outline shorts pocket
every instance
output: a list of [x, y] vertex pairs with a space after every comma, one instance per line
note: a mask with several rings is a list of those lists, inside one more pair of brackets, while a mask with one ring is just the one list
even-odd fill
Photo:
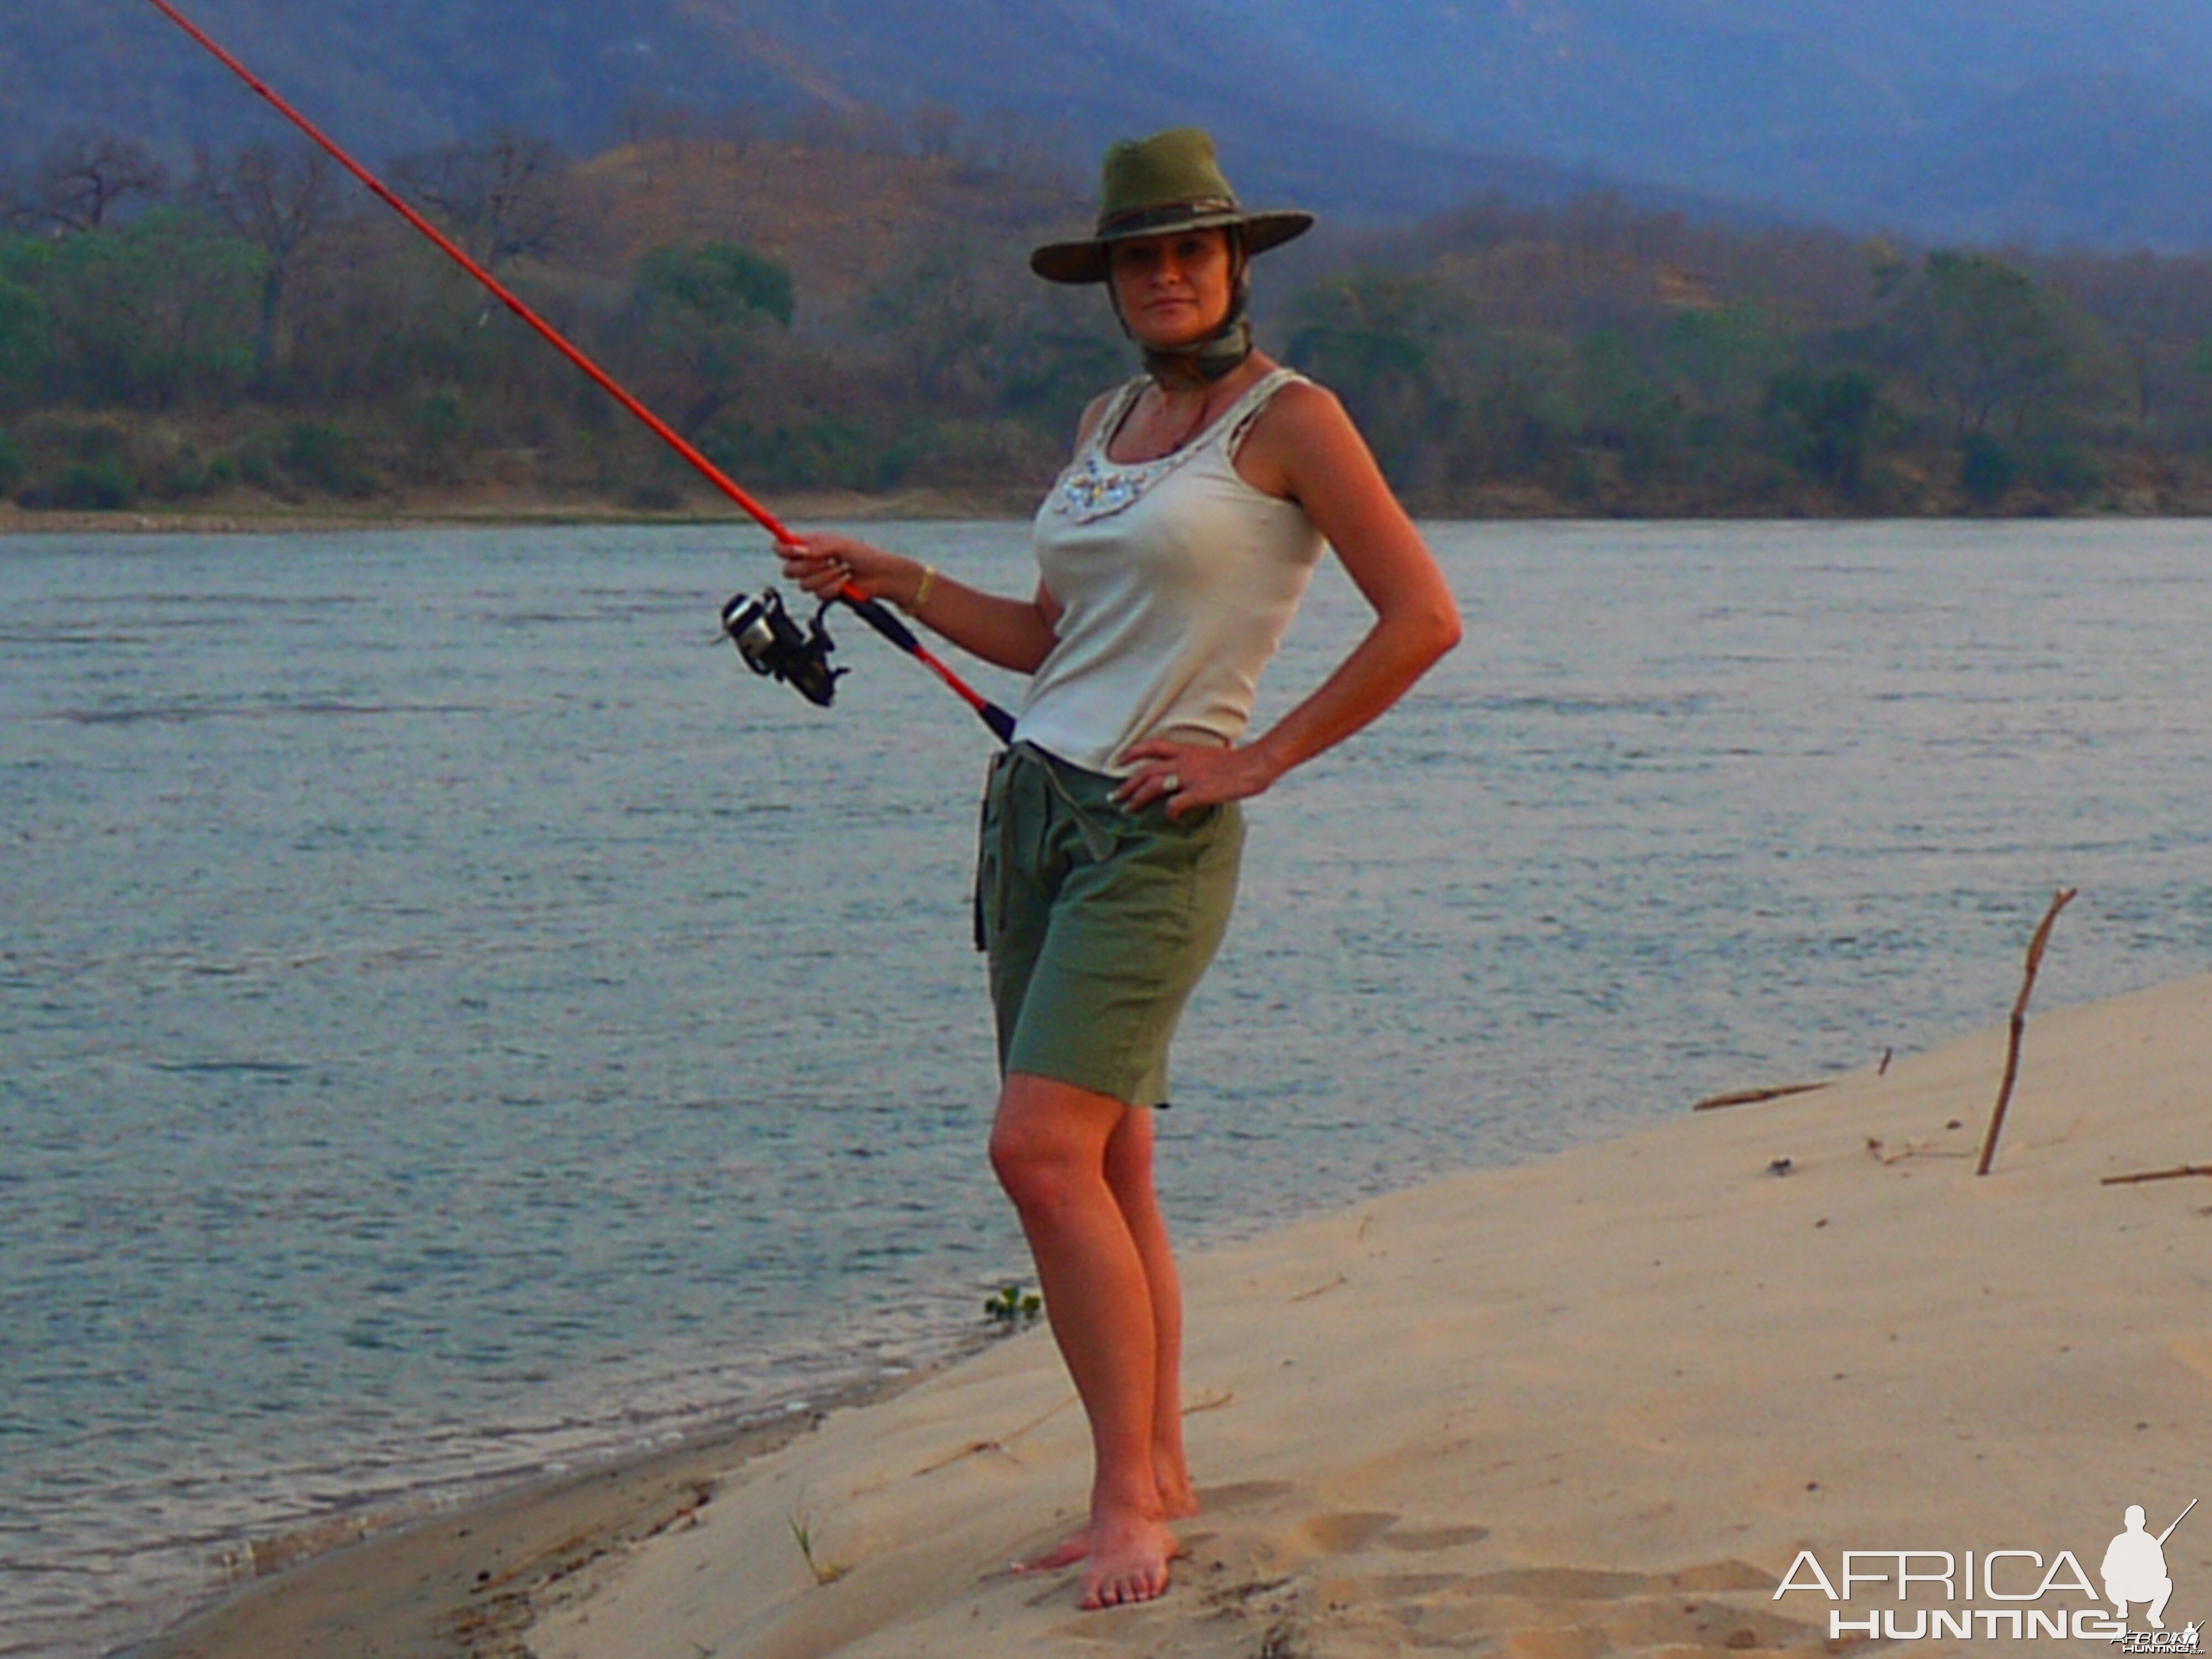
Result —
[[1011, 750], [1002, 750], [993, 758], [988, 773], [979, 813], [977, 854], [972, 897], [974, 946], [979, 951], [987, 950], [1003, 909], [1001, 854], [1006, 772], [1013, 758]]

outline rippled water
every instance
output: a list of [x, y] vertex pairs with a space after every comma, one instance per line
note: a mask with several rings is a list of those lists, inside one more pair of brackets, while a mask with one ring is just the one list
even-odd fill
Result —
[[[590, 529], [231, 539], [25, 538], [0, 549], [0, 1653], [85, 1654], [149, 1632], [209, 1585], [242, 1540], [629, 1446], [939, 1348], [977, 1322], [983, 1290], [1024, 1258], [980, 1158], [993, 1082], [980, 963], [967, 948], [969, 840], [988, 733], [852, 618], [835, 627], [854, 672], [827, 714], [746, 674], [713, 636], [715, 605], [766, 567], [749, 532]], [[2197, 526], [1442, 526], [1433, 534], [1470, 619], [1468, 642], [1404, 709], [1256, 804], [1240, 916], [1181, 1044], [1162, 1186], [1186, 1240], [1212, 1240], [1449, 1167], [1516, 1158], [1676, 1110], [1704, 1091], [1851, 1066], [2002, 1020], [2026, 939], [2056, 884], [2077, 883], [2039, 996], [2081, 1001], [2212, 966], [2212, 866], [2203, 775], [2212, 579]], [[961, 576], [1026, 587], [1020, 526], [909, 526], [881, 532]], [[1325, 580], [1270, 680], [1278, 712], [1356, 635], [1357, 596]]]

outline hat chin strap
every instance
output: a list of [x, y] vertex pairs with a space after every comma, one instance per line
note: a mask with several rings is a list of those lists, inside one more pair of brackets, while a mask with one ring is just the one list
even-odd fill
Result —
[[[1209, 384], [1228, 376], [1249, 357], [1254, 348], [1247, 308], [1249, 294], [1249, 266], [1241, 234], [1231, 234], [1233, 259], [1231, 301], [1223, 321], [1212, 333], [1188, 345], [1170, 349], [1143, 348], [1144, 362], [1153, 380], [1166, 388], [1188, 385], [1193, 376]], [[1125, 336], [1133, 336], [1120, 306], [1118, 293], [1109, 280], [1107, 285], [1110, 304]]]
[[1154, 380], [1164, 386], [1188, 383], [1193, 371], [1202, 381], [1215, 382], [1230, 374], [1248, 358], [1254, 348], [1249, 319], [1237, 308], [1214, 333], [1190, 346], [1165, 351], [1147, 347], [1143, 353], [1146, 365]]

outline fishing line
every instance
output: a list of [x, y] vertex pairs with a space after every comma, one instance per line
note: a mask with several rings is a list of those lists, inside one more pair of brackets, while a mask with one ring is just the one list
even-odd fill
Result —
[[[783, 546], [797, 539], [769, 511], [697, 449], [537, 313], [485, 268], [366, 168], [167, 0], [148, 1], [494, 295], [514, 315], [600, 387]], [[801, 634], [771, 588], [758, 599], [739, 594], [722, 608], [723, 628], [754, 672], [790, 683], [811, 702], [828, 707], [839, 674], [826, 663], [831, 645], [818, 611], [809, 631]], [[969, 705], [1000, 740], [1011, 742], [1014, 723], [1012, 714], [975, 690], [925, 646], [885, 605], [848, 582], [832, 597], [852, 609], [881, 635], [921, 663]]]

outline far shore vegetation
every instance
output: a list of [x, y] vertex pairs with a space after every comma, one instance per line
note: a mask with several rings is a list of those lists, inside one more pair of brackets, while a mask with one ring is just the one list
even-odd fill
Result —
[[[1322, 234], [1262, 262], [1257, 318], [1263, 343], [1341, 393], [1408, 502], [1428, 515], [1844, 516], [2212, 512], [2212, 256], [1924, 246], [1796, 225], [1696, 220], [1595, 195], [1540, 207], [1486, 198], [1417, 226]], [[123, 136], [83, 131], [0, 171], [0, 498], [19, 526], [75, 514], [676, 514], [715, 511], [713, 490], [416, 234], [304, 143], [275, 142], [168, 167]], [[393, 163], [391, 182], [749, 489], [768, 495], [1018, 503], [1058, 467], [1084, 399], [1133, 367], [1097, 294], [1055, 290], [1027, 275], [1026, 249], [1084, 222], [1083, 185], [1012, 142], [963, 145], [953, 118], [826, 123], [769, 135], [743, 115], [667, 118], [600, 155], [571, 158], [528, 134], [501, 133]]]

